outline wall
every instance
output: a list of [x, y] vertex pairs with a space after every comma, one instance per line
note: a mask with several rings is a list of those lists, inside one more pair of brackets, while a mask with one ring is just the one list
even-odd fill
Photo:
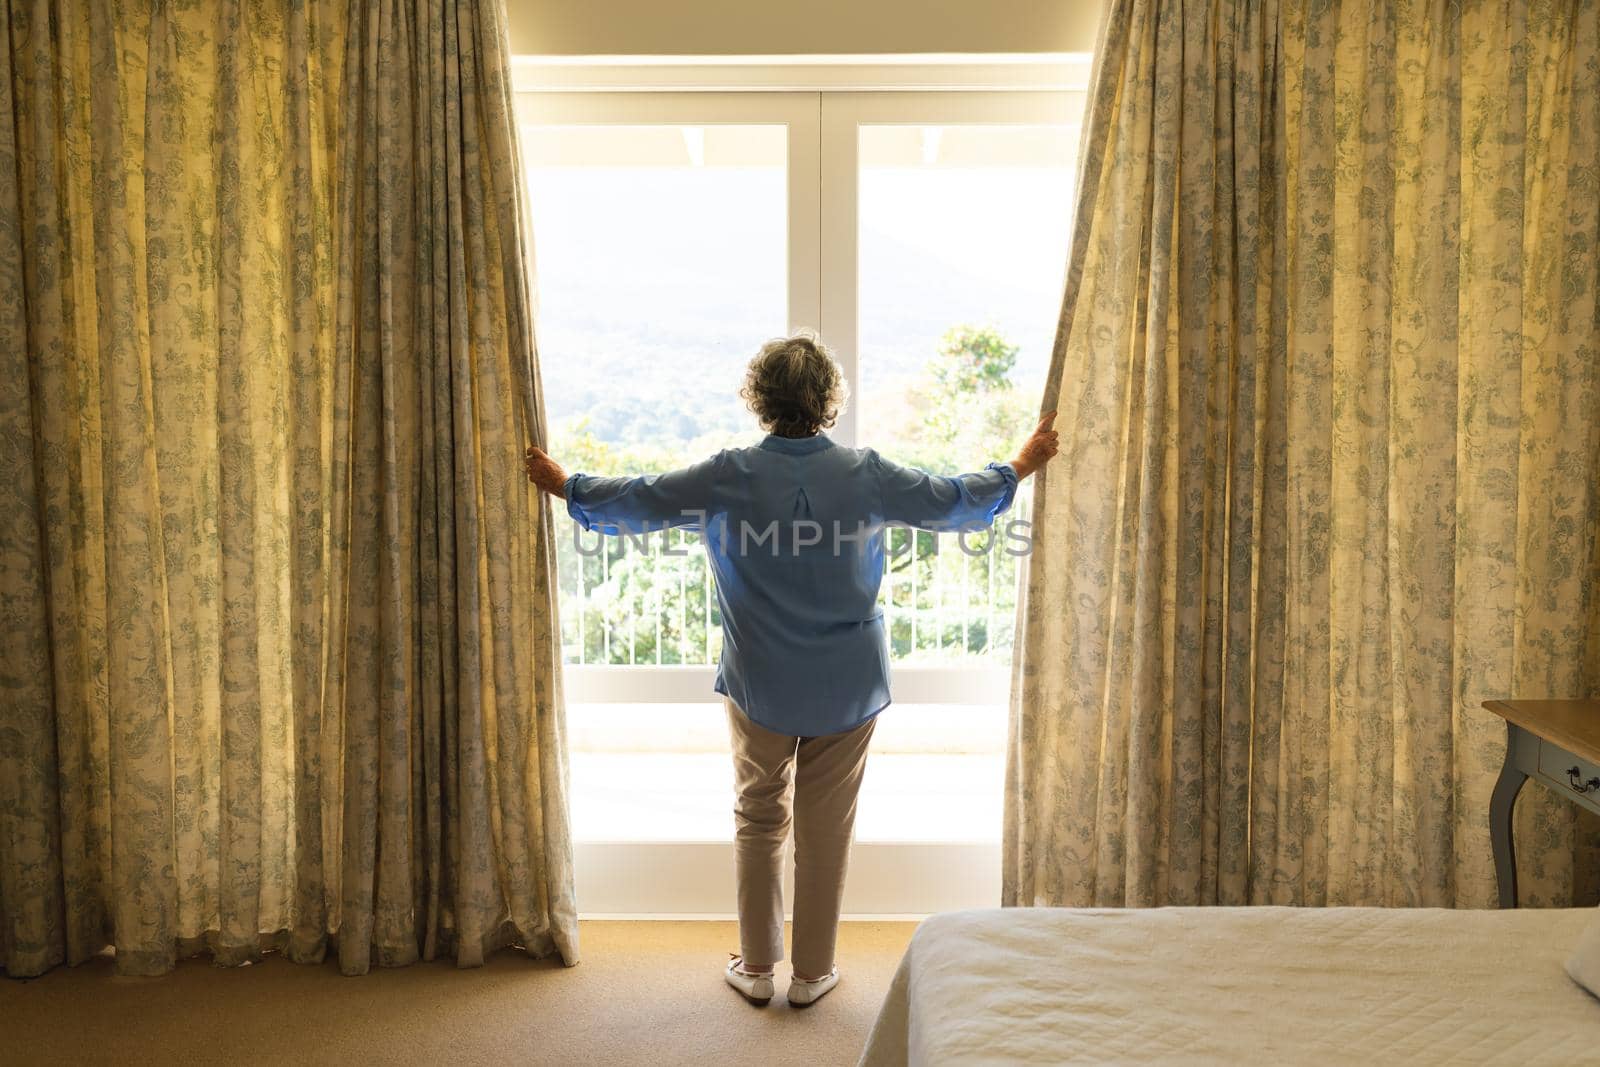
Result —
[[517, 54], [568, 55], [765, 55], [1092, 52], [1103, 0], [670, 0], [508, 0], [512, 49]]

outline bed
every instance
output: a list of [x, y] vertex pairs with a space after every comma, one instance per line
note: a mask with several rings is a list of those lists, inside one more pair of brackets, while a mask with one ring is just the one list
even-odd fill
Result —
[[998, 909], [939, 914], [920, 926], [897, 970], [862, 1057], [864, 1067], [906, 1064], [1087, 1063], [1600, 1063], [1600, 1003], [1571, 980], [1562, 966], [1581, 930], [1600, 917], [1595, 909], [1478, 911], [1422, 909], [1165, 908], [1136, 910]]

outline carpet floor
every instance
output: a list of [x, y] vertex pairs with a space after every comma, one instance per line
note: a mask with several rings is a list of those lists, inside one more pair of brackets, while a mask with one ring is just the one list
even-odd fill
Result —
[[797, 1010], [786, 1003], [787, 965], [779, 965], [778, 995], [767, 1008], [754, 1008], [725, 985], [720, 971], [738, 942], [732, 922], [585, 922], [581, 926], [582, 963], [571, 969], [508, 951], [497, 954], [481, 969], [461, 970], [439, 961], [344, 979], [331, 961], [319, 966], [295, 965], [275, 956], [246, 968], [222, 969], [196, 958], [161, 978], [118, 978], [108, 957], [25, 981], [0, 978], [0, 1064], [108, 1063], [481, 1064], [700, 1064], [712, 1062], [823, 1067], [855, 1063], [914, 923], [843, 923], [839, 940], [840, 986], [813, 1007]]

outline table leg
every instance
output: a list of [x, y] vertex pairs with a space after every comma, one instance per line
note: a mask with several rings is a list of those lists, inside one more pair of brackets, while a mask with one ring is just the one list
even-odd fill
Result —
[[1517, 881], [1513, 832], [1514, 803], [1528, 775], [1515, 765], [1518, 727], [1509, 723], [1505, 760], [1493, 791], [1490, 806], [1490, 827], [1492, 848], [1496, 869], [1500, 908], [1515, 908], [1517, 904]]

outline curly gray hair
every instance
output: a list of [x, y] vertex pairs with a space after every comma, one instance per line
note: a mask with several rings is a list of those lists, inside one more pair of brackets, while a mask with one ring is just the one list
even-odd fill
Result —
[[780, 436], [794, 438], [811, 436], [835, 424], [848, 399], [848, 389], [842, 371], [829, 350], [809, 332], [768, 341], [749, 364], [740, 395], [765, 429]]

